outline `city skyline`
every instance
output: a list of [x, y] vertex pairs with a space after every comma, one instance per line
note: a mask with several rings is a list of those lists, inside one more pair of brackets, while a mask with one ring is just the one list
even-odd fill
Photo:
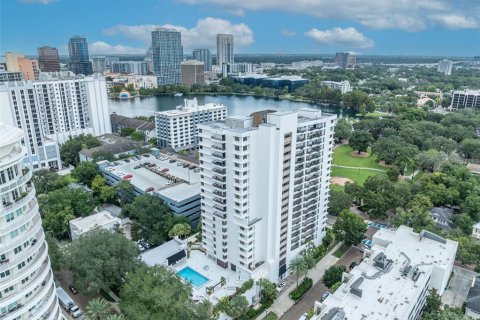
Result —
[[[465, 2], [461, 5], [453, 4], [440, 0], [434, 5], [418, 3], [389, 4], [384, 9], [367, 2], [358, 8], [352, 0], [342, 6], [326, 1], [305, 10], [306, 4], [304, 0], [294, 0], [289, 10], [285, 2], [280, 0], [257, 4], [247, 1], [232, 4], [222, 0], [200, 0], [144, 1], [141, 7], [125, 0], [120, 2], [104, 1], [95, 4], [96, 10], [89, 10], [91, 6], [67, 0], [26, 0], [18, 1], [10, 0], [2, 3], [3, 12], [15, 12], [15, 15], [2, 16], [3, 28], [10, 33], [4, 33], [0, 51], [22, 52], [28, 55], [35, 55], [37, 47], [45, 45], [56, 47], [62, 57], [68, 53], [67, 44], [70, 37], [75, 34], [85, 36], [89, 44], [90, 55], [109, 54], [144, 54], [148, 47], [151, 30], [155, 27], [170, 27], [182, 32], [182, 43], [186, 53], [198, 48], [209, 49], [216, 53], [215, 34], [220, 33], [232, 33], [235, 38], [235, 51], [240, 54], [285, 53], [331, 54], [340, 51], [352, 51], [360, 55], [420, 55], [443, 56], [470, 56], [479, 54], [478, 42], [468, 40], [479, 36], [478, 8], [473, 2]], [[113, 6], [125, 8], [115, 11], [115, 15], [105, 15]], [[29, 18], [30, 24], [19, 25], [16, 21]], [[36, 29], [35, 35], [28, 31], [33, 22]], [[84, 17], [87, 9], [89, 21]], [[74, 17], [69, 12], [77, 12]]]

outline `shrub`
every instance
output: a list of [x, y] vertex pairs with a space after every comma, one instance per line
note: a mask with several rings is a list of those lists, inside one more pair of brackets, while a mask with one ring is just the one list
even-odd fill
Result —
[[301, 284], [294, 290], [291, 293], [290, 291], [289, 297], [293, 300], [297, 300], [301, 298], [305, 293], [307, 291], [311, 288], [313, 284], [313, 280], [311, 278], [305, 277]]
[[236, 295], [240, 295], [243, 294], [248, 290], [252, 288], [254, 284], [254, 280], [252, 279], [250, 279], [243, 283], [241, 287], [237, 288], [236, 293]]

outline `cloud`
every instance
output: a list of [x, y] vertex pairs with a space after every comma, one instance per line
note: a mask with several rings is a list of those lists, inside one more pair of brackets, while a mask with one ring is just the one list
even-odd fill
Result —
[[436, 26], [456, 29], [467, 28], [477, 28], [480, 24], [480, 7], [477, 0], [464, 0], [460, 1], [444, 0], [386, 0], [382, 1], [374, 0], [272, 0], [265, 1], [251, 0], [233, 1], [229, 0], [177, 0], [190, 4], [211, 4], [229, 10], [235, 9], [240, 10], [255, 11], [268, 10], [272, 11], [277, 10], [308, 15], [328, 19], [340, 19], [353, 21], [372, 28], [383, 29], [398, 29], [410, 31], [417, 31]]
[[89, 53], [92, 54], [144, 54], [146, 51], [146, 49], [140, 48], [135, 48], [127, 46], [119, 45], [111, 45], [105, 42], [101, 41], [95, 41], [97, 42], [90, 43], [89, 46]]
[[234, 35], [235, 48], [251, 45], [254, 41], [253, 31], [244, 23], [234, 24], [227, 20], [209, 17], [203, 19], [198, 20], [195, 27], [189, 29], [183, 26], [175, 25], [117, 25], [107, 29], [103, 30], [104, 34], [110, 36], [122, 36], [129, 39], [133, 39], [142, 41], [149, 46], [151, 42], [151, 31], [155, 28], [160, 27], [176, 29], [182, 33], [182, 44], [185, 50], [191, 50], [197, 48], [203, 48], [216, 49], [216, 34], [221, 33], [229, 33]]
[[283, 36], [288, 37], [292, 37], [297, 35], [297, 32], [287, 29], [282, 29], [281, 32]]
[[348, 49], [357, 48], [363, 49], [370, 48], [374, 46], [374, 41], [368, 38], [354, 28], [350, 27], [351, 28], [335, 28], [323, 31], [318, 29], [314, 28], [306, 32], [305, 35], [319, 43], [331, 46], [332, 45], [344, 47]]
[[56, 0], [19, 0], [19, 2], [33, 4], [41, 4], [46, 5], [58, 1]]

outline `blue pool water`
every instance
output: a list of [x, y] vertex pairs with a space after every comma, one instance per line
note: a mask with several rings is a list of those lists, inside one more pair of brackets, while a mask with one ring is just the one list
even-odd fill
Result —
[[184, 268], [178, 272], [178, 275], [185, 279], [187, 281], [191, 283], [194, 287], [199, 288], [209, 281], [209, 279], [205, 277], [189, 267]]

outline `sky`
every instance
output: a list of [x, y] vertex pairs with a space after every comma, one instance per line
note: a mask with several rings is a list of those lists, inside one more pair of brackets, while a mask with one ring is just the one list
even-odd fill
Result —
[[89, 44], [90, 55], [107, 54], [144, 54], [150, 42], [150, 30], [160, 26], [170, 27], [181, 31], [184, 54], [190, 54], [194, 48], [208, 48], [215, 52], [215, 34], [220, 33], [234, 33], [236, 53], [305, 54], [330, 54], [340, 51], [354, 52], [358, 54], [389, 55], [470, 56], [480, 55], [480, 0], [138, 0], [134, 1], [120, 0], [0, 0], [0, 52], [12, 51], [34, 56], [37, 47], [47, 45], [58, 47], [60, 54], [67, 54], [67, 44], [70, 37], [78, 34], [86, 37]]

